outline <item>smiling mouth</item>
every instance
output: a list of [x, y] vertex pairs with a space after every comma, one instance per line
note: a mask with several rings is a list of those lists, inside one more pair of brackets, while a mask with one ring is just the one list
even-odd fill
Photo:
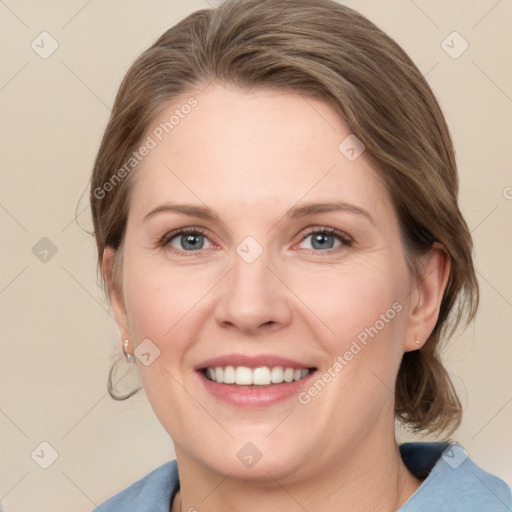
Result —
[[298, 368], [277, 366], [271, 367], [262, 366], [264, 367], [251, 368], [244, 366], [221, 366], [215, 367], [204, 368], [200, 370], [207, 380], [220, 384], [229, 384], [239, 386], [267, 386], [277, 384], [289, 383], [302, 380], [317, 369], [315, 368]]

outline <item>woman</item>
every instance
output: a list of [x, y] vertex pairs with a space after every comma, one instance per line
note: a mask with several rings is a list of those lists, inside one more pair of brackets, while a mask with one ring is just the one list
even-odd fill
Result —
[[461, 422], [461, 404], [439, 357], [439, 343], [465, 318], [468, 323], [476, 314], [478, 295], [470, 233], [457, 204], [458, 178], [450, 134], [436, 99], [420, 72], [395, 42], [357, 12], [329, 0], [242, 0], [195, 12], [162, 35], [133, 65], [122, 82], [93, 170], [91, 200], [100, 267], [128, 360], [137, 364], [144, 387], [156, 415], [173, 440], [177, 457], [101, 505], [101, 511], [315, 511], [512, 510], [510, 490], [504, 482], [475, 465], [461, 446], [450, 442], [396, 444], [395, 418], [414, 431], [451, 435]]

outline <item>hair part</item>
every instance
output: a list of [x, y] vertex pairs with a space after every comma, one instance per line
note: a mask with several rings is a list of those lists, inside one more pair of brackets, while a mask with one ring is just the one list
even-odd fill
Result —
[[442, 301], [438, 320], [428, 340], [421, 349], [404, 354], [397, 377], [395, 410], [397, 418], [417, 432], [453, 432], [461, 422], [462, 408], [450, 378], [440, 359], [439, 343], [452, 334], [465, 316], [467, 326], [476, 314], [479, 292], [472, 256], [473, 246], [470, 232], [458, 206], [458, 178], [454, 150], [447, 124], [433, 92], [419, 70], [397, 43], [361, 14], [332, 0], [229, 0], [216, 8], [196, 11], [168, 30], [137, 58], [122, 81], [96, 158], [92, 175], [90, 199], [98, 251], [98, 267], [101, 274], [103, 253], [107, 245], [116, 251], [111, 282], [103, 284], [107, 293], [121, 286], [121, 257], [135, 169], [102, 198], [97, 193], [138, 147], [152, 122], [166, 106], [187, 92], [215, 81], [246, 90], [267, 89], [293, 92], [325, 101], [335, 109], [366, 147], [365, 152], [389, 190], [399, 220], [405, 253], [411, 270], [419, 276], [418, 257], [428, 252], [436, 241], [443, 246], [451, 262], [450, 277]]

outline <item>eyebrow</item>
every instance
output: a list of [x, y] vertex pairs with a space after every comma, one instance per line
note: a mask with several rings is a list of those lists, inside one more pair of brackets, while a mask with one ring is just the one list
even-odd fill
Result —
[[[375, 226], [375, 221], [368, 211], [358, 206], [342, 201], [330, 201], [332, 202], [312, 203], [305, 203], [293, 207], [287, 211], [284, 217], [290, 219], [302, 218], [311, 215], [329, 212], [335, 212], [340, 211], [360, 215], [364, 217], [368, 220]], [[220, 218], [209, 207], [180, 203], [165, 203], [153, 209], [144, 217], [143, 222], [145, 222], [150, 218], [160, 213], [177, 213], [185, 215], [215, 222], [220, 222]]]

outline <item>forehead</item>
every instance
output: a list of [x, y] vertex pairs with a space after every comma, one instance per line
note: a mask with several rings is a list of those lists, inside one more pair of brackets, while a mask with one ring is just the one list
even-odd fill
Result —
[[353, 137], [349, 128], [334, 108], [325, 102], [296, 93], [271, 90], [243, 90], [214, 83], [202, 91], [193, 90], [170, 103], [147, 130], [145, 139], [150, 138], [155, 145], [137, 166], [132, 206], [142, 212], [158, 203], [174, 199], [208, 203], [209, 207], [253, 208], [262, 209], [297, 203], [301, 200], [328, 199], [354, 199], [375, 209], [389, 207], [389, 199], [377, 172], [373, 169], [364, 152], [354, 160], [349, 160], [343, 150], [345, 142]]

